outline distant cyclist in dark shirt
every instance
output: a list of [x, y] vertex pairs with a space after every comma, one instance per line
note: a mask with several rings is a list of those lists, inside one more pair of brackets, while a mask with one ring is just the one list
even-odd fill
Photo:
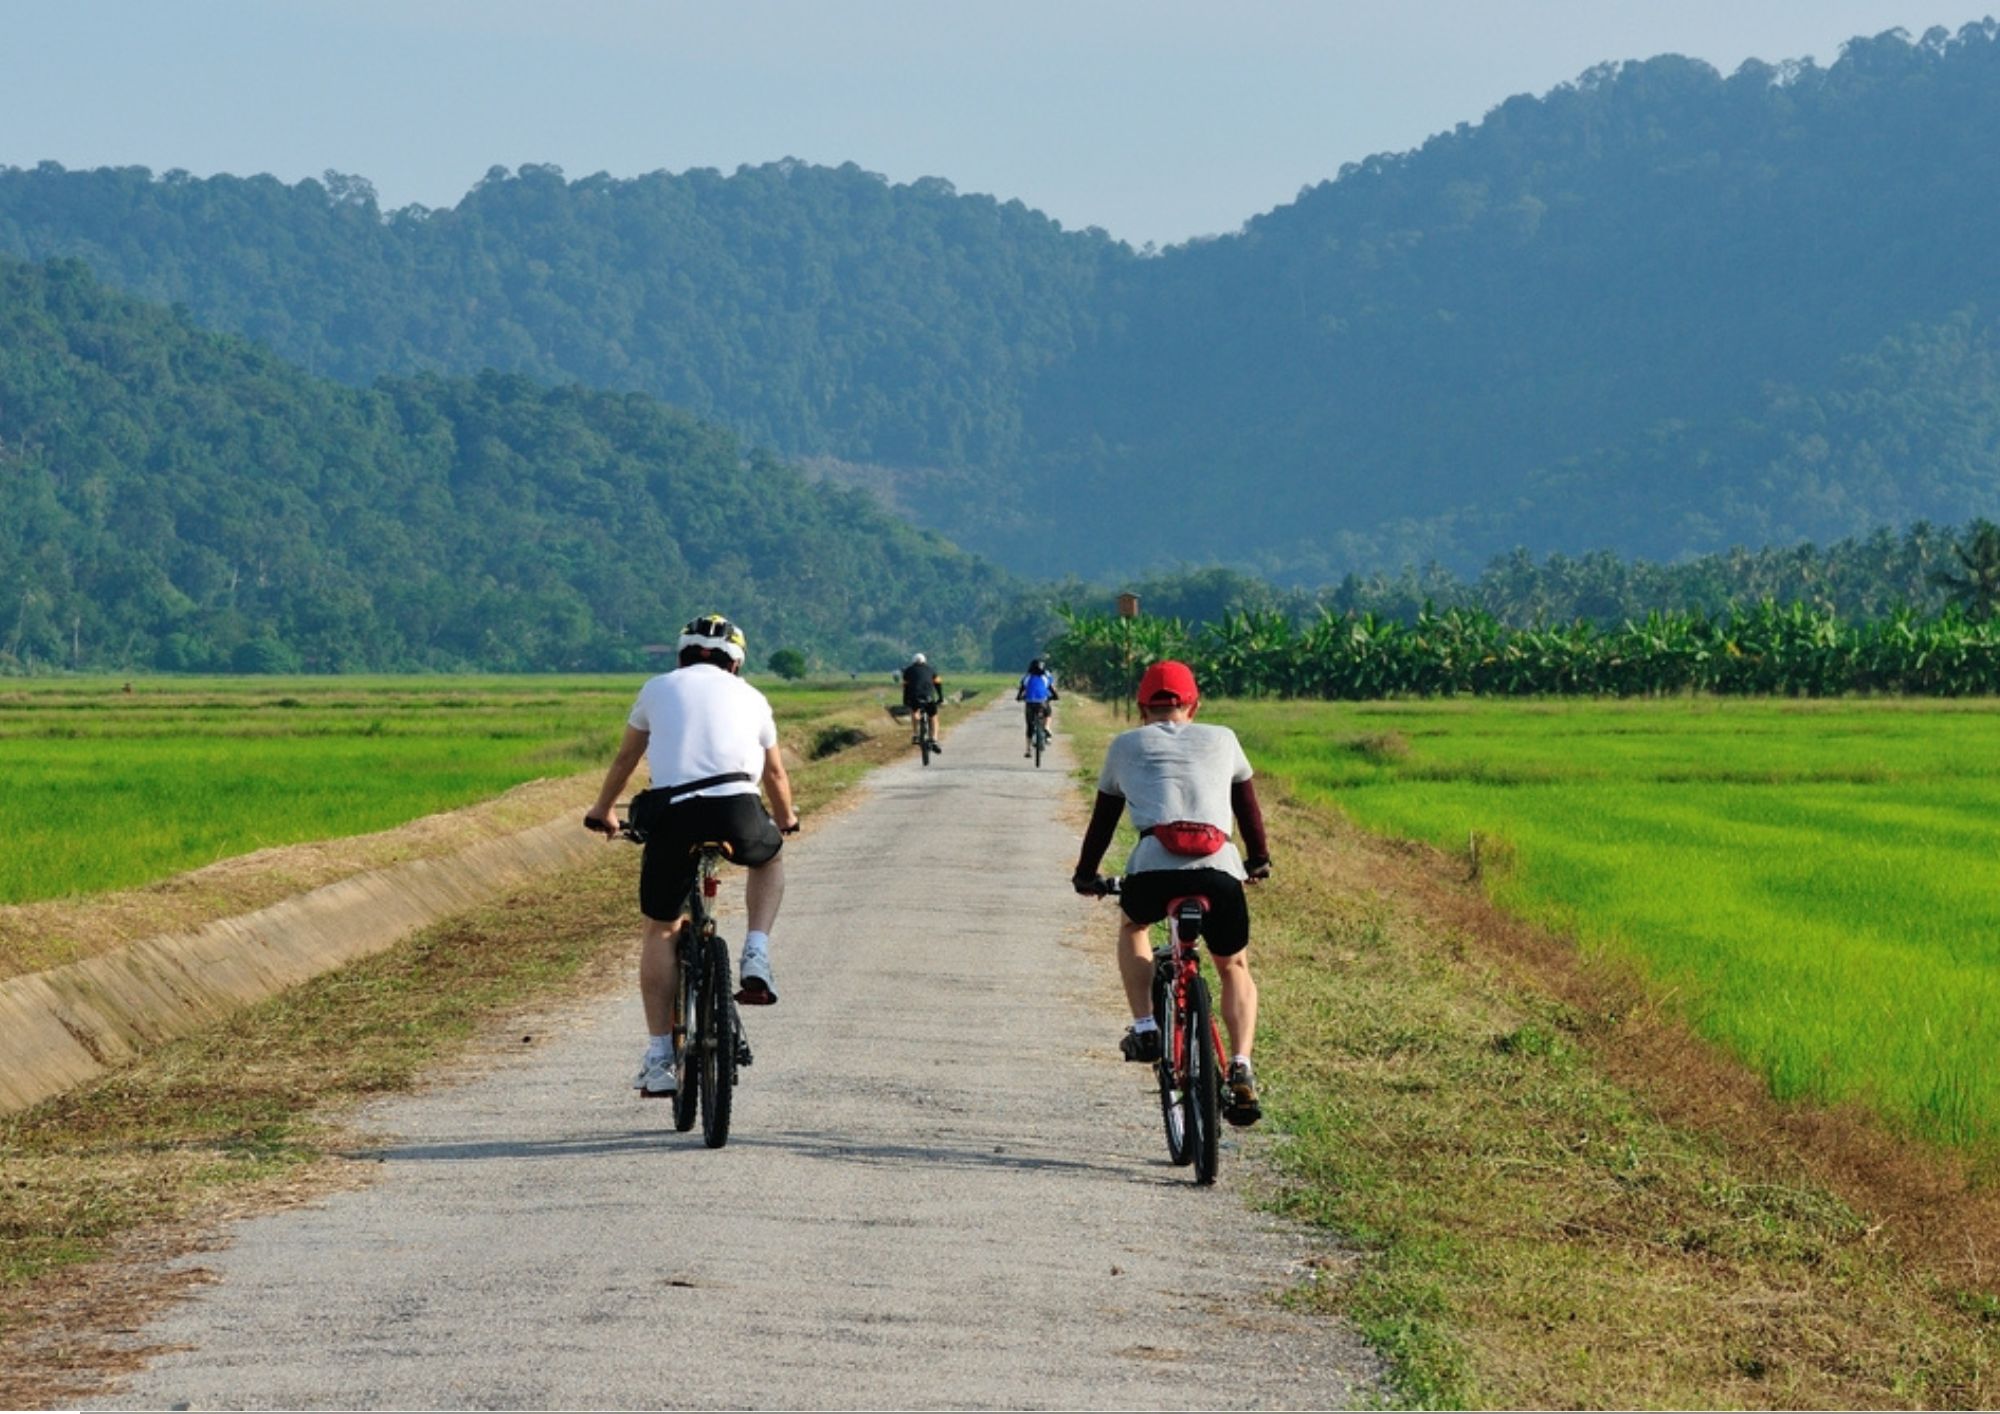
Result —
[[931, 723], [932, 751], [941, 752], [942, 747], [936, 740], [935, 725], [937, 710], [943, 696], [943, 679], [920, 651], [902, 671], [903, 702], [912, 715], [913, 743], [921, 739], [922, 723], [917, 719], [927, 716]]
[[1024, 703], [1024, 719], [1028, 745], [1024, 752], [1024, 758], [1031, 755], [1037, 719], [1045, 719], [1052, 725], [1053, 716], [1051, 704], [1060, 699], [1052, 675], [1047, 670], [1040, 658], [1033, 659], [1017, 690], [1017, 701]]

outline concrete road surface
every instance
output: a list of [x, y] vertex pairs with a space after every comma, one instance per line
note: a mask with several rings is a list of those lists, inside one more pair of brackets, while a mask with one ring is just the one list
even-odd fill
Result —
[[788, 897], [773, 941], [780, 1005], [744, 1013], [757, 1058], [738, 1092], [734, 1136], [721, 1152], [672, 1132], [668, 1105], [640, 1100], [628, 1087], [644, 1038], [635, 996], [579, 1011], [544, 1047], [471, 1078], [369, 1111], [368, 1125], [391, 1136], [375, 1185], [240, 1226], [229, 1249], [199, 1259], [221, 1278], [147, 1328], [145, 1341], [183, 1344], [106, 1401], [106, 1408], [618, 1408], [1256, 1408], [1340, 1406], [1367, 1395], [1374, 1363], [1350, 1331], [1278, 1308], [1309, 1242], [1245, 1207], [1225, 1151], [1223, 1183], [1204, 1192], [1166, 1163], [1147, 1072], [1117, 1059], [1120, 1010], [1110, 985], [1110, 906], [1078, 901], [1065, 886], [1076, 843], [1064, 740], [1041, 771], [1022, 760], [1018, 712], [1007, 702], [967, 719], [928, 770], [912, 762], [877, 773], [856, 805], [789, 849]]

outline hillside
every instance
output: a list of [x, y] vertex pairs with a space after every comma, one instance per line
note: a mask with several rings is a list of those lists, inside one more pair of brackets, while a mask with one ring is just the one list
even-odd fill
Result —
[[203, 179], [133, 168], [70, 172], [53, 163], [0, 171], [0, 256], [83, 259], [105, 279], [152, 301], [183, 304], [205, 325], [250, 337], [309, 370], [363, 386], [384, 373], [501, 371], [659, 397], [785, 451], [896, 465], [994, 464], [1020, 452], [1022, 388], [1038, 370], [1071, 350], [1101, 264], [1130, 254], [1099, 234], [1071, 234], [1018, 203], [957, 194], [941, 179], [894, 187], [851, 164], [834, 170], [786, 160], [726, 176], [709, 170], [566, 181], [558, 167], [493, 168], [454, 208], [381, 210], [367, 181], [337, 174], [288, 186], [268, 177]]
[[787, 455], [866, 464], [845, 474], [1014, 569], [1050, 575], [1222, 561], [1301, 582], [1434, 557], [1462, 571], [1511, 548], [1672, 558], [1794, 537], [1834, 540], [1890, 523], [2000, 515], [2000, 400], [1992, 356], [2000, 271], [1986, 255], [2000, 231], [2000, 24], [1853, 41], [1833, 66], [1747, 64], [1730, 76], [1677, 56], [1601, 66], [1539, 98], [1520, 96], [1408, 153], [1371, 157], [1230, 235], [1144, 257], [1096, 232], [1068, 232], [1018, 204], [788, 161], [736, 172], [567, 180], [548, 166], [494, 171], [451, 210], [381, 212], [366, 184], [39, 168], [0, 170], [0, 254], [80, 257], [113, 282], [265, 343], [312, 370], [364, 385], [382, 372], [502, 370], [650, 394], [725, 422]]
[[814, 486], [764, 452], [746, 451], [731, 433], [639, 395], [544, 387], [513, 375], [387, 379], [364, 391], [308, 376], [254, 345], [197, 330], [185, 316], [108, 291], [74, 261], [40, 268], [0, 260], [0, 666], [270, 670], [631, 668], [692, 613], [719, 607], [744, 623], [757, 662], [785, 645], [851, 665], [891, 666], [914, 640], [944, 657], [980, 662], [1004, 582], [993, 569], [888, 516], [861, 494]]
[[[1458, 564], [1517, 545], [1672, 556], [1783, 536], [1855, 534], [1880, 517], [1989, 515], [2000, 503], [1990, 346], [2000, 273], [1983, 254], [2000, 228], [2000, 44], [1990, 23], [1959, 34], [1855, 41], [1833, 67], [1747, 65], [1731, 77], [1679, 57], [1602, 67], [1540, 99], [1518, 98], [1407, 155], [1369, 159], [1225, 240], [1192, 244], [1122, 272], [1094, 341], [1029, 416], [1056, 457], [1045, 484], [1073, 484], [1086, 466], [1107, 504], [1141, 475], [1166, 499], [1237, 489], [1232, 519], [1266, 565], [1318, 572], [1433, 553]], [[1976, 449], [1969, 475], [1924, 460], [1937, 439]], [[1826, 440], [1810, 487], [1785, 449], [1815, 432]], [[1821, 426], [1801, 404], [1843, 402]]]

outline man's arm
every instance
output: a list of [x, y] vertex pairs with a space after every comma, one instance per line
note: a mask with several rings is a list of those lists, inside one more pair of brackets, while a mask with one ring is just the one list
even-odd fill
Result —
[[790, 782], [782, 759], [781, 748], [775, 745], [766, 749], [762, 786], [773, 820], [784, 833], [798, 828], [799, 818], [794, 807]]
[[596, 802], [586, 816], [586, 822], [596, 820], [606, 822], [606, 840], [616, 838], [620, 825], [614, 807], [618, 796], [622, 793], [645, 753], [649, 740], [649, 732], [627, 725], [617, 753], [607, 773]]
[[1233, 782], [1231, 789], [1232, 808], [1243, 834], [1247, 855], [1245, 862], [1246, 872], [1254, 879], [1267, 878], [1272, 870], [1266, 829], [1252, 779]]

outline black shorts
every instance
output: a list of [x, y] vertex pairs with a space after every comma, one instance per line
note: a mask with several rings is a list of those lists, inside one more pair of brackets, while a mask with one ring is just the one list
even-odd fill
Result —
[[1250, 921], [1243, 883], [1226, 872], [1210, 868], [1179, 870], [1160, 870], [1124, 875], [1120, 897], [1123, 913], [1135, 923], [1152, 924], [1164, 920], [1171, 900], [1198, 895], [1210, 901], [1203, 934], [1212, 955], [1231, 956], [1248, 946]]
[[672, 922], [683, 915], [698, 872], [697, 847], [709, 841], [722, 841], [727, 859], [747, 867], [758, 867], [777, 857], [783, 845], [782, 836], [757, 795], [746, 792], [716, 797], [697, 796], [666, 807], [657, 821], [649, 821], [642, 860], [639, 891], [643, 916], [659, 922]]

